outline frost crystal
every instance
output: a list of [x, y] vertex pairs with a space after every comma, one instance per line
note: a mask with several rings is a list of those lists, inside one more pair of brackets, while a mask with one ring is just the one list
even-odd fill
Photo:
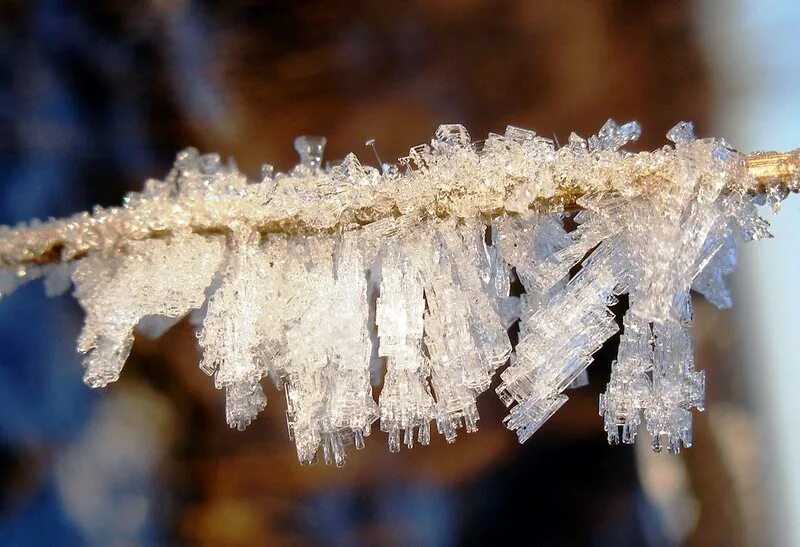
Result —
[[381, 427], [389, 436], [389, 447], [392, 452], [400, 449], [400, 435], [410, 448], [413, 444], [413, 430], [417, 427], [419, 443], [427, 445], [430, 439], [430, 423], [434, 416], [435, 405], [429, 384], [430, 366], [422, 351], [424, 302], [423, 284], [419, 273], [412, 265], [402, 248], [396, 242], [387, 249], [381, 270], [380, 295], [377, 302], [376, 322], [379, 330], [379, 354], [387, 360], [387, 370], [379, 400]]
[[[134, 329], [157, 338], [189, 312], [202, 352], [200, 367], [225, 394], [227, 422], [234, 428], [246, 428], [266, 406], [265, 377], [285, 393], [287, 425], [300, 461], [344, 464], [348, 445], [362, 448], [377, 419], [392, 451], [430, 441], [432, 422], [449, 443], [461, 430], [476, 431], [479, 418], [476, 401], [502, 367], [496, 392], [511, 411], [504, 421], [524, 442], [567, 401], [566, 389], [585, 385], [593, 354], [620, 329], [611, 307], [628, 294], [618, 354], [599, 407], [609, 442], [632, 443], [643, 426], [655, 450], [675, 452], [692, 443], [692, 409], [703, 410], [704, 375], [693, 366], [690, 289], [722, 308], [732, 306], [724, 278], [736, 265], [736, 243], [769, 236], [766, 223], [754, 211], [759, 187], [740, 157], [721, 140], [696, 139], [691, 123], [679, 123], [667, 135], [674, 144], [652, 152], [630, 153], [623, 148], [641, 135], [639, 124], [609, 121], [588, 140], [572, 134], [565, 147], [516, 126], [475, 145], [463, 125], [442, 125], [430, 143], [416, 146], [396, 165], [364, 166], [353, 153], [337, 164], [323, 166], [324, 137], [300, 137], [294, 142], [301, 162], [286, 174], [265, 165], [258, 180], [249, 182], [233, 163], [189, 149], [179, 154], [166, 180], [148, 180], [142, 192], [128, 195], [122, 207], [0, 230], [0, 296], [5, 297], [23, 283], [43, 276], [47, 294], [61, 294], [72, 282], [87, 319], [77, 347], [85, 355], [85, 382], [97, 388], [117, 379], [132, 346]], [[783, 183], [765, 188], [774, 203], [799, 186], [800, 159], [790, 155]], [[513, 348], [506, 329], [518, 329], [518, 341]]]
[[78, 351], [84, 354], [85, 382], [92, 387], [100, 387], [117, 380], [133, 343], [133, 330], [142, 318], [150, 316], [180, 317], [203, 304], [206, 288], [210, 283], [223, 257], [224, 244], [218, 237], [208, 238], [190, 234], [176, 236], [169, 241], [155, 239], [130, 243], [125, 255], [106, 255], [102, 252], [91, 254], [79, 262], [72, 276], [76, 297], [86, 312], [86, 321], [78, 340]]
[[266, 405], [266, 399], [259, 382], [267, 372], [267, 364], [264, 352], [264, 337], [259, 320], [269, 289], [268, 265], [259, 248], [260, 237], [257, 233], [244, 230], [234, 234], [222, 285], [211, 296], [202, 329], [199, 334], [199, 343], [202, 350], [201, 369], [214, 377], [216, 387], [226, 391], [226, 414], [228, 424], [241, 430], [245, 428]]

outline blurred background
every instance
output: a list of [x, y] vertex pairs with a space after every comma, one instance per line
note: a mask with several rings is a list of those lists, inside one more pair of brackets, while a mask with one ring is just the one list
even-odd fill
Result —
[[[800, 438], [794, 432], [800, 406], [795, 326], [800, 322], [800, 208], [794, 195], [771, 220], [776, 238], [745, 248], [734, 281], [737, 299], [734, 311], [720, 312], [696, 300], [697, 368], [707, 370], [707, 412], [695, 415], [695, 446], [679, 456], [652, 454], [646, 445], [608, 447], [596, 408], [618, 340], [613, 338], [597, 355], [588, 386], [571, 392], [569, 403], [523, 447], [499, 424], [505, 410], [490, 392], [480, 398], [481, 430], [448, 446], [440, 441], [392, 456], [379, 432], [340, 469], [299, 467], [286, 432], [282, 396], [270, 387], [268, 409], [244, 434], [226, 429], [222, 396], [198, 368], [193, 330], [182, 322], [155, 342], [139, 335], [121, 380], [102, 392], [84, 387], [74, 344], [83, 315], [71, 297], [46, 300], [38, 283], [22, 288], [0, 304], [0, 545], [426, 545], [800, 545]], [[149, 177], [166, 175], [176, 151], [190, 145], [232, 156], [254, 177], [263, 161], [285, 170], [296, 162], [291, 139], [300, 134], [327, 135], [332, 161], [352, 150], [372, 164], [365, 140], [374, 139], [383, 160], [404, 156], [410, 146], [429, 140], [439, 123], [462, 122], [477, 140], [512, 123], [565, 141], [571, 131], [591, 135], [609, 117], [643, 123], [642, 149], [663, 145], [665, 132], [679, 120], [694, 120], [699, 135], [722, 135], [742, 151], [800, 147], [800, 4], [792, 0], [528, 1], [469, 0], [385, 2], [200, 1], [86, 2], [4, 0], [0, 10], [0, 223], [71, 214], [97, 204], [114, 205]]]

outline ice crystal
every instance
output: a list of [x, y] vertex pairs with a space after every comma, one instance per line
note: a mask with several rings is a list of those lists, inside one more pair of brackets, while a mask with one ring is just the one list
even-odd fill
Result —
[[[267, 378], [285, 393], [287, 425], [301, 462], [344, 463], [348, 445], [362, 448], [377, 419], [392, 451], [430, 442], [432, 422], [447, 441], [478, 428], [477, 399], [502, 367], [496, 392], [511, 411], [504, 421], [524, 442], [567, 401], [566, 389], [585, 384], [594, 353], [620, 329], [612, 307], [624, 293], [628, 300], [618, 354], [599, 407], [609, 442], [632, 443], [643, 426], [655, 450], [677, 451], [691, 444], [692, 409], [703, 409], [704, 375], [693, 366], [690, 289], [722, 308], [732, 305], [724, 277], [734, 269], [736, 243], [768, 236], [766, 223], [757, 216], [751, 190], [756, 187], [740, 156], [720, 140], [695, 138], [691, 123], [679, 123], [667, 135], [674, 144], [652, 152], [629, 153], [623, 148], [641, 135], [639, 124], [609, 122], [587, 140], [572, 134], [564, 147], [531, 131], [511, 126], [476, 146], [463, 125], [442, 125], [430, 143], [416, 146], [397, 165], [365, 166], [352, 153], [336, 164], [323, 164], [325, 138], [301, 137], [294, 142], [301, 162], [286, 174], [265, 165], [258, 180], [249, 182], [233, 163], [192, 149], [181, 152], [165, 180], [148, 180], [142, 192], [128, 195], [122, 208], [100, 209], [71, 218], [0, 229], [0, 296], [6, 296], [24, 282], [44, 276], [47, 294], [61, 294], [72, 282], [87, 319], [77, 347], [85, 355], [86, 382], [95, 388], [117, 379], [133, 343], [133, 330], [156, 338], [190, 312], [202, 354], [200, 366], [225, 393], [227, 422], [240, 430], [252, 422], [267, 403], [262, 381]], [[769, 200], [780, 200], [798, 181], [769, 188]], [[507, 329], [518, 329], [518, 342], [512, 347]]]
[[376, 322], [379, 330], [379, 353], [387, 362], [383, 387], [379, 398], [381, 429], [389, 434], [389, 446], [392, 451], [399, 451], [401, 433], [409, 448], [413, 443], [413, 429], [417, 429], [419, 442], [427, 445], [430, 439], [430, 423], [434, 416], [435, 405], [429, 384], [430, 365], [422, 350], [424, 302], [424, 288], [420, 274], [412, 264], [400, 245], [393, 243], [388, 248], [381, 269], [380, 295], [377, 302]]
[[226, 391], [226, 414], [229, 425], [243, 430], [266, 405], [266, 400], [259, 382], [267, 373], [267, 363], [264, 353], [264, 334], [260, 327], [260, 316], [264, 307], [269, 304], [266, 300], [269, 288], [268, 266], [259, 247], [260, 238], [257, 233], [244, 230], [234, 234], [222, 283], [209, 300], [205, 318], [199, 336], [199, 343], [202, 350], [201, 369], [214, 377], [216, 387]]
[[131, 242], [125, 254], [109, 255], [102, 252], [94, 253], [79, 261], [72, 277], [75, 287], [75, 295], [86, 312], [86, 321], [78, 340], [78, 351], [84, 354], [85, 382], [92, 387], [102, 387], [118, 378], [133, 343], [133, 330], [142, 318], [150, 316], [180, 317], [203, 304], [206, 288], [210, 283], [223, 257], [224, 243], [218, 238], [186, 234], [177, 236], [168, 241], [155, 239]]

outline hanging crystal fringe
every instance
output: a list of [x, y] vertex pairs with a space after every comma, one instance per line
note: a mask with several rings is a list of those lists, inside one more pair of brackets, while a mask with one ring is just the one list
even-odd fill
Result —
[[259, 247], [260, 237], [257, 232], [240, 228], [232, 234], [228, 258], [221, 284], [210, 297], [202, 328], [198, 334], [202, 357], [199, 367], [209, 375], [213, 375], [216, 388], [225, 390], [227, 423], [232, 427], [242, 430], [265, 408], [266, 399], [259, 382], [267, 373], [268, 363], [264, 354], [266, 332], [261, 331], [259, 319], [263, 309], [270, 303], [266, 300], [270, 285], [269, 268]]
[[[85, 383], [97, 388], [117, 379], [132, 346], [134, 328], [156, 338], [191, 311], [202, 352], [201, 367], [225, 393], [227, 423], [245, 429], [265, 407], [264, 377], [285, 392], [288, 429], [302, 463], [322, 460], [342, 466], [349, 444], [361, 448], [378, 418], [392, 451], [430, 442], [432, 421], [449, 443], [461, 429], [477, 431], [477, 399], [504, 365], [496, 392], [511, 410], [504, 423], [524, 442], [568, 400], [564, 390], [584, 384], [592, 356], [619, 328], [611, 307], [623, 293], [630, 295], [618, 355], [599, 407], [609, 442], [633, 443], [643, 422], [655, 450], [676, 452], [692, 443], [692, 409], [703, 409], [704, 374], [693, 369], [690, 288], [721, 308], [732, 305], [724, 278], [735, 266], [735, 243], [769, 236], [745, 189], [754, 186], [739, 157], [720, 140], [694, 138], [691, 124], [680, 123], [667, 134], [674, 146], [636, 155], [621, 149], [641, 134], [636, 122], [619, 125], [610, 119], [596, 135], [585, 140], [573, 134], [562, 148], [528, 130], [512, 127], [476, 147], [462, 125], [441, 125], [432, 143], [414, 147], [398, 166], [364, 167], [352, 153], [338, 165], [323, 167], [324, 138], [302, 137], [294, 142], [302, 162], [285, 175], [265, 166], [261, 180], [250, 183], [232, 163], [223, 164], [217, 155], [183, 151], [165, 181], [148, 180], [143, 191], [126, 196], [125, 207], [67, 219], [0, 230], [0, 255], [12, 263], [43, 251], [53, 232], [60, 237], [62, 264], [12, 266], [0, 272], [0, 295], [7, 295], [24, 282], [43, 276], [48, 295], [60, 294], [72, 284], [87, 317], [77, 348], [85, 355]], [[531, 206], [580, 178], [580, 213]], [[362, 223], [359, 211], [380, 212], [378, 221]], [[513, 348], [506, 330], [519, 330], [518, 343]], [[386, 367], [376, 405], [372, 391]], [[223, 223], [227, 230], [189, 230]], [[294, 233], [275, 219], [293, 219]], [[510, 286], [518, 281], [524, 290], [514, 295]]]
[[176, 236], [169, 241], [151, 240], [131, 243], [125, 255], [92, 254], [79, 262], [72, 276], [76, 297], [86, 312], [86, 321], [78, 339], [78, 351], [84, 353], [85, 381], [90, 387], [100, 387], [117, 380], [132, 347], [134, 328], [142, 319], [151, 316], [180, 317], [203, 304], [206, 290], [223, 259], [224, 245], [220, 238], [207, 238], [190, 234]]
[[430, 365], [422, 350], [424, 302], [424, 288], [420, 274], [413, 266], [400, 245], [393, 243], [388, 246], [381, 270], [380, 295], [377, 302], [376, 322], [379, 334], [379, 353], [387, 362], [386, 373], [379, 400], [381, 429], [388, 434], [390, 451], [396, 452], [400, 450], [401, 434], [407, 447], [413, 446], [413, 432], [416, 427], [418, 440], [423, 446], [430, 442], [430, 422], [435, 416], [435, 405], [429, 384]]

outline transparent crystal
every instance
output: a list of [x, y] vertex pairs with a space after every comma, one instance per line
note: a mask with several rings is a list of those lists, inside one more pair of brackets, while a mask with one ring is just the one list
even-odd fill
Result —
[[438, 142], [449, 146], [465, 148], [470, 146], [471, 140], [469, 134], [464, 126], [459, 124], [443, 124], [445, 125], [440, 125], [436, 131], [435, 135]]
[[143, 317], [155, 315], [177, 318], [202, 305], [205, 300], [205, 290], [211, 282], [223, 257], [224, 243], [218, 238], [209, 238], [191, 234], [182, 234], [167, 240], [154, 239], [131, 242], [126, 255], [109, 255], [94, 253], [79, 261], [72, 276], [76, 297], [86, 312], [86, 320], [78, 340], [78, 350], [86, 355], [84, 380], [90, 387], [102, 387], [118, 378], [133, 343], [133, 329]]
[[[349, 445], [362, 448], [377, 419], [392, 451], [430, 441], [432, 420], [449, 443], [463, 430], [478, 430], [477, 396], [489, 388], [498, 369], [507, 363], [495, 392], [510, 409], [504, 423], [524, 442], [567, 401], [566, 390], [585, 384], [593, 355], [619, 328], [611, 309], [625, 293], [630, 303], [616, 360], [599, 407], [609, 442], [632, 443], [643, 425], [655, 449], [676, 452], [692, 442], [692, 410], [703, 408], [704, 376], [693, 366], [690, 289], [722, 308], [732, 305], [725, 277], [734, 269], [737, 243], [769, 237], [768, 226], [756, 213], [755, 202], [780, 203], [797, 181], [773, 181], [763, 197], [749, 195], [755, 184], [742, 157], [720, 139], [695, 139], [691, 123], [681, 121], [667, 135], [674, 144], [651, 152], [627, 152], [624, 146], [640, 137], [639, 124], [610, 121], [588, 139], [572, 134], [564, 147], [529, 130], [511, 126], [475, 147], [463, 125], [441, 125], [430, 142], [413, 147], [397, 166], [369, 167], [351, 153], [338, 163], [323, 166], [324, 137], [300, 137], [294, 142], [301, 163], [285, 174], [268, 166], [251, 182], [231, 160], [189, 149], [178, 154], [173, 170], [162, 180], [148, 179], [142, 191], [125, 196], [123, 207], [101, 208], [69, 217], [0, 228], [0, 297], [33, 279], [43, 278], [47, 295], [61, 294], [72, 282], [87, 319], [77, 347], [85, 355], [86, 383], [98, 387], [117, 379], [134, 340], [133, 330], [157, 338], [187, 314], [198, 332], [202, 368], [224, 392], [227, 423], [242, 430], [267, 404], [262, 382], [266, 377], [285, 395], [287, 424], [300, 461], [343, 465]], [[518, 343], [513, 349], [506, 329], [519, 327]]]
[[26, 265], [23, 266], [0, 268], [0, 298], [8, 296], [21, 286], [42, 276], [43, 272], [42, 267], [35, 265]]
[[226, 391], [226, 415], [229, 426], [243, 430], [266, 405], [266, 400], [259, 382], [268, 372], [268, 363], [264, 353], [265, 336], [259, 320], [266, 306], [271, 278], [268, 265], [260, 248], [260, 237], [258, 233], [244, 228], [234, 233], [222, 282], [209, 299], [207, 311], [198, 338], [202, 353], [200, 368], [208, 374], [213, 374], [216, 387]]
[[690, 447], [692, 443], [692, 418], [691, 409], [704, 410], [705, 377], [703, 372], [695, 371], [693, 365], [693, 349], [692, 338], [685, 325], [677, 321], [653, 326], [654, 342], [654, 353], [652, 375], [652, 396], [644, 411], [647, 430], [650, 435], [653, 450], [660, 452], [665, 440], [668, 452], [679, 453], [682, 447]]
[[642, 412], [652, 401], [652, 380], [650, 376], [653, 366], [653, 337], [651, 325], [629, 312], [624, 318], [624, 332], [621, 336], [617, 359], [612, 363], [611, 378], [605, 392], [600, 397], [600, 414], [604, 419], [604, 428], [608, 435], [609, 443], [615, 444], [621, 441], [627, 444], [634, 443], [642, 418]]
[[641, 126], [635, 121], [629, 122], [619, 126], [613, 119], [609, 119], [595, 136], [590, 137], [589, 142], [590, 148], [597, 150], [618, 150], [630, 142], [638, 140], [641, 135]]
[[619, 240], [613, 239], [601, 244], [566, 287], [532, 315], [525, 325], [525, 332], [516, 347], [516, 361], [500, 375], [502, 381], [495, 391], [507, 406], [514, 405], [505, 421], [508, 428], [516, 431], [520, 442], [527, 440], [567, 399], [562, 393], [582, 374], [592, 361], [592, 355], [618, 328], [614, 316], [606, 306], [621, 274], [617, 252]]
[[681, 121], [671, 128], [666, 135], [668, 140], [676, 144], [683, 144], [691, 142], [695, 140], [694, 126], [692, 122], [685, 121]]
[[300, 165], [314, 169], [319, 168], [323, 158], [327, 140], [325, 137], [308, 136], [298, 136], [294, 142], [294, 149], [300, 157]]
[[407, 437], [409, 446], [413, 443], [413, 429], [417, 429], [418, 439], [421, 444], [428, 444], [430, 437], [430, 423], [434, 416], [435, 405], [429, 382], [429, 365], [422, 351], [424, 303], [423, 284], [420, 275], [412, 266], [403, 248], [393, 243], [387, 250], [381, 269], [380, 297], [377, 302], [376, 320], [380, 339], [379, 354], [387, 360], [386, 375], [379, 399], [381, 430], [388, 434], [390, 450], [399, 451], [401, 436]]

